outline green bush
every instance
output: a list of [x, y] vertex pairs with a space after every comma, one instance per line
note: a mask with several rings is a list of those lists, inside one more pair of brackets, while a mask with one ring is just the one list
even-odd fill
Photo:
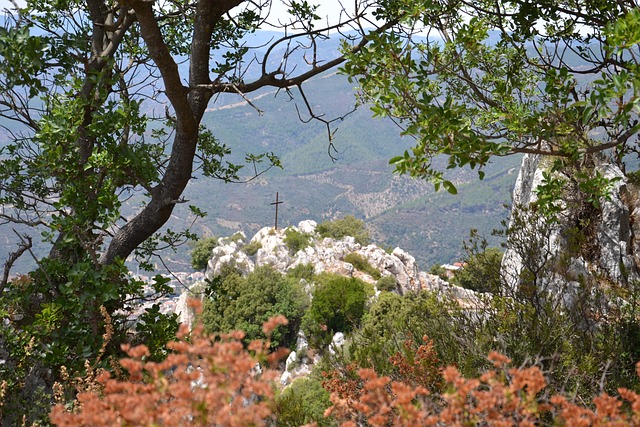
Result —
[[246, 238], [244, 234], [241, 232], [239, 231], [230, 236], [223, 239], [227, 242], [243, 242]]
[[216, 237], [208, 237], [199, 239], [195, 244], [191, 252], [191, 264], [194, 269], [198, 271], [202, 271], [206, 269], [208, 262], [212, 256], [212, 251], [218, 244], [220, 240]]
[[305, 264], [299, 264], [292, 268], [287, 271], [287, 276], [293, 277], [297, 279], [305, 279], [308, 283], [312, 281], [315, 275], [314, 271], [314, 267], [310, 262]]
[[293, 228], [286, 228], [285, 231], [285, 237], [283, 241], [287, 246], [289, 250], [292, 255], [305, 248], [311, 245], [311, 235], [301, 232]]
[[364, 272], [368, 274], [376, 280], [381, 278], [381, 273], [378, 269], [374, 267], [363, 257], [357, 253], [353, 252], [346, 255], [343, 260], [348, 263], [352, 264], [357, 270]]
[[435, 275], [446, 281], [449, 281], [446, 270], [442, 265], [437, 264], [432, 266], [429, 270], [429, 274]]
[[397, 283], [396, 278], [392, 275], [386, 275], [388, 276], [383, 276], [377, 281], [376, 286], [377, 289], [382, 292], [387, 291], [387, 292], [395, 290], [397, 287]]
[[349, 333], [358, 326], [364, 314], [368, 298], [365, 283], [358, 279], [329, 274], [317, 275], [318, 283], [314, 291], [311, 306], [303, 317], [302, 328], [312, 344], [317, 347], [327, 344], [335, 332]]
[[269, 266], [261, 266], [245, 277], [240, 276], [237, 272], [231, 271], [222, 279], [215, 279], [210, 283], [209, 296], [205, 301], [202, 315], [204, 327], [210, 332], [229, 332], [233, 330], [243, 330], [246, 334], [244, 342], [248, 343], [256, 339], [265, 339], [261, 325], [271, 317], [280, 314], [284, 315], [289, 321], [288, 326], [279, 326], [271, 335], [272, 347], [282, 346], [289, 347], [295, 343], [302, 316], [308, 304], [308, 297], [299, 284], [297, 280], [283, 275]]
[[490, 292], [495, 293], [500, 292], [502, 286], [501, 271], [501, 265], [503, 256], [503, 252], [496, 248], [488, 247], [485, 239], [479, 237], [476, 231], [472, 229], [470, 239], [464, 246], [466, 253], [466, 258], [464, 267], [456, 271], [452, 281], [456, 285], [479, 292]]
[[[473, 378], [489, 367], [485, 354], [495, 350], [510, 357], [516, 366], [536, 361], [547, 374], [551, 391], [567, 390], [584, 399], [599, 393], [603, 383], [609, 392], [619, 387], [634, 388], [640, 385], [634, 371], [634, 363], [640, 356], [640, 286], [632, 283], [622, 291], [615, 288], [603, 288], [597, 277], [581, 277], [579, 285], [562, 280], [565, 261], [545, 258], [538, 250], [547, 246], [541, 242], [530, 239], [549, 239], [552, 232], [539, 227], [527, 238], [515, 229], [510, 230], [513, 246], [524, 260], [518, 288], [501, 287], [492, 294], [482, 294], [477, 307], [462, 307], [455, 301], [446, 300], [429, 292], [409, 293], [403, 296], [392, 293], [382, 293], [365, 316], [359, 329], [352, 333], [350, 357], [361, 366], [374, 368], [379, 374], [390, 374], [394, 368], [387, 359], [400, 349], [399, 344], [406, 340], [426, 335], [435, 342], [435, 348], [442, 363], [456, 365], [463, 375]], [[548, 279], [551, 273], [555, 274], [552, 288]], [[620, 305], [611, 301], [625, 301]]]
[[316, 230], [320, 235], [322, 237], [329, 237], [335, 239], [342, 239], [343, 237], [350, 236], [354, 237], [356, 242], [362, 245], [368, 245], [370, 242], [370, 238], [369, 233], [366, 229], [364, 221], [357, 219], [353, 216], [348, 215], [341, 219], [323, 222], [317, 226]]
[[262, 244], [258, 241], [253, 241], [244, 246], [243, 246], [241, 250], [245, 253], [250, 256], [252, 256], [256, 254], [258, 250], [262, 248]]
[[324, 418], [324, 412], [331, 405], [330, 398], [330, 393], [322, 387], [322, 382], [313, 378], [303, 378], [295, 381], [278, 396], [275, 403], [275, 413], [278, 427], [297, 427], [310, 424], [314, 422], [320, 427], [331, 427], [339, 425], [332, 417]]

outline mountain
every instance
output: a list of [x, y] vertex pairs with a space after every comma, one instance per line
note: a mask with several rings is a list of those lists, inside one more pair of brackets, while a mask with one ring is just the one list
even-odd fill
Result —
[[[221, 95], [207, 112], [203, 122], [221, 142], [234, 150], [228, 161], [241, 162], [247, 153], [273, 152], [281, 158], [283, 170], [273, 169], [246, 184], [228, 184], [205, 178], [196, 170], [185, 194], [188, 203], [177, 207], [167, 228], [175, 230], [191, 224], [192, 218], [186, 205], [193, 204], [208, 212], [208, 216], [195, 224], [194, 231], [201, 235], [229, 235], [241, 229], [249, 235], [274, 222], [275, 211], [272, 205], [278, 192], [283, 203], [279, 207], [279, 224], [284, 227], [309, 218], [318, 222], [351, 214], [366, 221], [376, 241], [390, 247], [400, 246], [413, 253], [422, 269], [461, 258], [462, 244], [472, 227], [489, 236], [492, 246], [501, 243], [488, 235], [509, 213], [502, 205], [509, 202], [520, 159], [515, 157], [501, 159], [486, 168], [486, 179], [478, 181], [476, 172], [468, 170], [451, 171], [448, 178], [458, 185], [459, 194], [435, 193], [430, 183], [394, 175], [388, 160], [413, 146], [410, 138], [400, 136], [400, 130], [391, 120], [371, 118], [371, 113], [365, 105], [353, 111], [356, 101], [354, 87], [344, 76], [334, 72], [317, 77], [303, 85], [304, 93], [314, 114], [330, 123], [335, 151], [330, 149], [327, 125], [321, 121], [312, 119], [299, 91], [295, 89], [290, 92], [267, 90], [247, 95], [262, 113], [236, 95]], [[182, 271], [189, 268], [189, 248], [183, 245], [177, 253], [169, 252], [162, 256], [171, 269]], [[0, 230], [0, 263], [16, 248], [17, 237], [5, 224]], [[126, 203], [124, 215], [128, 217], [139, 209], [143, 199], [134, 195]], [[15, 272], [26, 272], [36, 264], [24, 255], [16, 266]], [[46, 245], [38, 244], [38, 255], [46, 254]], [[248, 167], [244, 178], [251, 173]], [[40, 233], [28, 230], [33, 236]]]
[[[334, 131], [335, 161], [330, 156], [326, 125], [317, 121], [301, 123], [296, 108], [306, 117], [299, 93], [292, 93], [290, 98], [285, 93], [266, 92], [254, 97], [252, 103], [263, 111], [262, 115], [244, 102], [209, 110], [203, 122], [211, 129], [218, 139], [232, 147], [236, 162], [248, 152], [272, 151], [281, 157], [283, 170], [272, 170], [247, 184], [226, 184], [199, 177], [190, 183], [185, 196], [192, 203], [196, 203], [210, 214], [198, 224], [200, 234], [229, 235], [238, 230], [253, 234], [263, 227], [274, 223], [275, 211], [272, 205], [278, 192], [282, 203], [279, 207], [279, 223], [283, 228], [309, 218], [318, 222], [351, 214], [366, 221], [376, 241], [387, 246], [405, 248], [414, 254], [422, 268], [455, 260], [461, 256], [462, 243], [473, 227], [488, 237], [493, 245], [500, 244], [489, 235], [509, 215], [504, 203], [509, 203], [520, 162], [520, 157], [505, 158], [486, 167], [486, 178], [478, 182], [476, 171], [467, 170], [451, 171], [449, 178], [458, 185], [458, 195], [434, 191], [432, 185], [424, 181], [394, 175], [388, 160], [412, 146], [412, 139], [401, 137], [399, 128], [389, 120], [372, 118], [369, 110], [364, 106], [331, 125]], [[303, 88], [316, 113], [327, 119], [340, 117], [350, 112], [355, 104], [354, 89], [344, 76], [335, 73], [312, 80]], [[182, 209], [175, 215], [185, 219], [186, 209]]]

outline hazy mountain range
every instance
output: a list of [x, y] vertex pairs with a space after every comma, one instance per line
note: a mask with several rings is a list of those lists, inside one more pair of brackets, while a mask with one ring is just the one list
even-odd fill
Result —
[[[242, 184], [226, 184], [200, 176], [196, 170], [184, 197], [208, 213], [207, 217], [197, 222], [194, 229], [200, 235], [229, 235], [241, 229], [249, 236], [264, 226], [274, 223], [275, 210], [271, 204], [278, 192], [282, 203], [279, 209], [279, 227], [294, 225], [305, 219], [320, 221], [351, 214], [366, 221], [376, 242], [391, 247], [399, 246], [412, 254], [424, 271], [434, 264], [454, 261], [461, 256], [462, 243], [471, 228], [477, 228], [487, 236], [509, 213], [503, 205], [509, 202], [520, 158], [506, 158], [489, 166], [484, 181], [478, 181], [476, 171], [454, 171], [449, 178], [458, 185], [459, 195], [433, 191], [433, 186], [427, 182], [394, 175], [387, 161], [412, 145], [412, 139], [399, 137], [400, 129], [390, 120], [372, 119], [369, 109], [364, 106], [351, 113], [355, 103], [354, 86], [342, 75], [333, 73], [319, 76], [303, 86], [314, 113], [326, 119], [345, 118], [333, 122], [335, 161], [328, 155], [329, 143], [326, 125], [314, 119], [305, 124], [309, 114], [297, 90], [288, 93], [271, 90], [250, 94], [253, 103], [263, 114], [234, 94], [219, 99], [211, 107], [203, 121], [219, 140], [233, 149], [232, 160], [237, 161], [249, 153], [273, 152], [280, 157], [284, 170], [271, 170], [253, 181]], [[0, 262], [4, 263], [9, 252], [15, 249], [16, 236], [6, 224], [0, 228]], [[189, 268], [188, 248], [183, 247], [176, 254], [167, 253], [163, 256], [171, 267], [183, 271]], [[186, 204], [178, 207], [168, 227], [175, 230], [190, 222]], [[16, 272], [23, 272], [34, 265], [33, 260], [25, 259], [17, 265]], [[136, 211], [142, 200], [134, 197], [127, 202], [131, 209], [126, 216]], [[336, 46], [327, 46], [327, 52], [337, 50]], [[38, 249], [42, 255], [47, 252], [41, 244]]]

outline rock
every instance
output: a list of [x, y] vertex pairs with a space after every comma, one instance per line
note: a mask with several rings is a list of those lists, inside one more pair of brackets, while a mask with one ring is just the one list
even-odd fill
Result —
[[306, 353], [308, 349], [309, 345], [306, 336], [302, 330], [301, 329], [298, 333], [296, 343], [296, 351], [299, 353]]
[[337, 351], [338, 351], [343, 347], [346, 340], [344, 335], [342, 332], [339, 332], [335, 333], [329, 346], [329, 350], [330, 354], [335, 355]]
[[285, 364], [285, 371], [289, 371], [296, 367], [297, 361], [297, 355], [296, 351], [291, 351], [291, 352], [287, 358]]
[[179, 323], [187, 325], [191, 329], [196, 319], [196, 314], [194, 309], [188, 303], [190, 299], [197, 299], [202, 300], [204, 295], [204, 291], [206, 287], [206, 282], [202, 281], [195, 283], [187, 289], [183, 290], [178, 299], [174, 311], [178, 316]]
[[[565, 300], [575, 299], [576, 286], [582, 277], [605, 277], [613, 282], [623, 284], [640, 279], [634, 254], [636, 249], [640, 249], [640, 243], [634, 237], [639, 235], [635, 231], [638, 215], [640, 211], [633, 201], [623, 173], [616, 165], [602, 161], [596, 168], [606, 178], [615, 180], [609, 199], [600, 200], [601, 210], [594, 217], [586, 219], [588, 224], [595, 227], [595, 236], [591, 236], [587, 244], [596, 250], [588, 250], [565, 263], [568, 267], [558, 276], [549, 266], [545, 267], [548, 274], [541, 282], [563, 296]], [[529, 263], [534, 262], [541, 266], [545, 263], [557, 259], [567, 246], [567, 231], [580, 225], [584, 219], [576, 220], [577, 214], [570, 211], [571, 206], [567, 205], [563, 214], [564, 218], [573, 218], [577, 225], [571, 223], [550, 225], [542, 220], [529, 219], [529, 230], [522, 230], [523, 239], [512, 239], [502, 261], [502, 275], [507, 282], [508, 286], [514, 289], [518, 286], [523, 266], [523, 255], [531, 253], [531, 247], [540, 247], [538, 252], [547, 254], [537, 259], [529, 259]], [[535, 190], [542, 182], [542, 171], [538, 168], [540, 156], [525, 155], [513, 194], [514, 208], [522, 206], [527, 207], [538, 199]]]
[[254, 269], [254, 264], [248, 255], [240, 250], [242, 245], [235, 241], [231, 241], [215, 247], [212, 251], [212, 258], [209, 260], [206, 272], [207, 279], [210, 279], [219, 275], [223, 266], [226, 264], [232, 264], [245, 275], [253, 271]]
[[316, 230], [317, 224], [315, 221], [311, 220], [304, 220], [306, 221], [301, 221], [298, 225], [298, 230], [303, 233], [310, 234], [314, 234]]
[[635, 261], [631, 249], [634, 245], [632, 241], [629, 207], [625, 204], [623, 194], [628, 191], [623, 173], [616, 165], [608, 164], [600, 168], [602, 175], [609, 179], [617, 179], [612, 190], [611, 198], [602, 200], [602, 214], [597, 230], [600, 267], [608, 273], [609, 278], [616, 282], [626, 284], [631, 281], [636, 281], [640, 278], [638, 274]]

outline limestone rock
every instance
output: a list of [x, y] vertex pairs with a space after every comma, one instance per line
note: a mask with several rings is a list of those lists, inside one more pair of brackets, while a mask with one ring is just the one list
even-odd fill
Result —
[[[576, 288], [581, 276], [589, 275], [606, 277], [613, 282], [623, 284], [639, 279], [638, 266], [634, 255], [640, 247], [640, 243], [635, 236], [640, 237], [636, 230], [640, 221], [640, 208], [621, 170], [615, 165], [601, 160], [597, 168], [604, 177], [615, 180], [609, 198], [600, 201], [601, 209], [598, 215], [587, 220], [595, 222], [595, 236], [591, 236], [588, 244], [595, 249], [589, 252], [586, 257], [577, 256], [568, 262], [568, 267], [562, 273], [563, 277], [553, 277], [555, 273], [545, 278], [546, 285], [562, 293], [564, 298], [571, 298], [571, 289]], [[542, 172], [539, 167], [540, 156], [525, 155], [513, 194], [514, 206], [528, 206], [537, 200], [535, 190], [542, 182]], [[563, 252], [567, 242], [567, 228], [560, 225], [551, 226], [531, 220], [530, 237], [540, 239], [537, 243], [547, 255], [547, 259], [555, 259]], [[523, 265], [523, 260], [521, 254], [527, 250], [526, 241], [522, 248], [516, 248], [512, 242], [506, 251], [502, 264], [502, 274], [510, 287], [517, 288]], [[569, 218], [573, 216], [570, 205], [565, 207], [564, 217]]]

